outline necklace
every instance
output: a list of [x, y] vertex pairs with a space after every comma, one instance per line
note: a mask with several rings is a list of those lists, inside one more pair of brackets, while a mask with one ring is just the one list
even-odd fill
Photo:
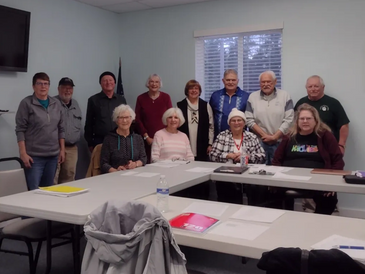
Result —
[[239, 152], [241, 149], [241, 147], [243, 143], [244, 133], [242, 133], [241, 141], [240, 142], [238, 146], [234, 138], [233, 139], [236, 147]]

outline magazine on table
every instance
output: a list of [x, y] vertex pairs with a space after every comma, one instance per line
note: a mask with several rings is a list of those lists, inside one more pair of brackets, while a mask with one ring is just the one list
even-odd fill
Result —
[[196, 213], [192, 213], [188, 212], [187, 213], [183, 213], [175, 217], [169, 221], [171, 227], [190, 231], [201, 233], [205, 232], [219, 222], [219, 219]]

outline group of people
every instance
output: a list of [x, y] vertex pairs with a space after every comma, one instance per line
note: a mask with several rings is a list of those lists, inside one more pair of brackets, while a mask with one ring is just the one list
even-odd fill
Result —
[[[202, 91], [201, 85], [195, 80], [188, 81], [184, 90], [185, 98], [173, 108], [169, 94], [161, 91], [162, 83], [160, 76], [156, 74], [150, 75], [145, 83], [148, 91], [138, 96], [134, 110], [127, 105], [124, 96], [114, 93], [116, 81], [113, 73], [105, 72], [100, 75], [99, 81], [102, 91], [90, 97], [88, 101], [84, 135], [91, 152], [97, 144], [102, 144], [100, 168], [102, 173], [137, 168], [148, 163], [169, 159], [192, 160], [236, 163], [240, 161], [240, 155], [243, 148], [247, 151], [250, 163], [262, 163], [297, 167], [342, 169], [344, 165], [342, 157], [345, 151], [349, 120], [339, 101], [324, 94], [325, 85], [321, 77], [315, 75], [308, 78], [306, 83], [307, 95], [298, 101], [295, 107], [289, 93], [276, 87], [277, 80], [274, 71], [265, 71], [259, 76], [260, 90], [251, 93], [241, 90], [238, 86], [239, 79], [236, 70], [229, 69], [224, 72], [223, 80], [224, 88], [213, 93], [208, 103], [200, 98]], [[62, 78], [59, 83], [59, 95], [53, 98], [48, 95], [50, 81], [46, 73], [37, 73], [33, 78], [33, 94], [22, 100], [16, 115], [16, 130], [20, 155], [26, 167], [26, 177], [29, 189], [74, 180], [77, 158], [77, 143], [80, 137], [81, 123], [81, 111], [76, 101], [72, 97], [74, 82], [69, 78]], [[242, 184], [216, 182], [218, 201], [242, 203]], [[336, 194], [327, 192], [313, 192], [319, 213], [332, 213], [337, 201]], [[209, 198], [209, 185], [206, 183], [195, 187], [186, 192], [190, 197]], [[247, 187], [248, 204], [258, 205], [257, 192], [267, 192], [268, 188], [258, 189]], [[271, 189], [276, 195], [284, 190]]]

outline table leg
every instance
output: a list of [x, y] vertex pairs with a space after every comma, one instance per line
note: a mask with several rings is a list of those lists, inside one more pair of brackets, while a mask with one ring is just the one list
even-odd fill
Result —
[[80, 246], [80, 227], [82, 227], [78, 225], [74, 225], [74, 230], [73, 234], [74, 239], [73, 240], [74, 264], [74, 274], [80, 274], [81, 272], [81, 265]]
[[47, 225], [46, 238], [47, 244], [46, 257], [47, 261], [46, 270], [46, 274], [49, 274], [51, 270], [52, 258], [52, 221], [48, 220], [47, 221]]

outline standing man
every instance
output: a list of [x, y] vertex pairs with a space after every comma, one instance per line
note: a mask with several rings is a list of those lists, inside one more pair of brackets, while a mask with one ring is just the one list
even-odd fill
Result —
[[53, 97], [59, 100], [62, 106], [63, 112], [63, 117], [65, 132], [65, 161], [57, 166], [57, 168], [54, 180], [54, 184], [66, 183], [75, 180], [76, 168], [78, 157], [78, 149], [76, 144], [80, 139], [81, 127], [81, 123], [82, 117], [81, 110], [76, 100], [72, 98], [74, 85], [73, 80], [67, 77], [63, 77], [59, 82], [58, 91], [59, 95]]
[[250, 94], [247, 104], [246, 113], [248, 127], [260, 137], [262, 141], [266, 156], [266, 164], [271, 166], [271, 161], [281, 138], [288, 130], [292, 122], [294, 117], [293, 102], [288, 92], [276, 88], [277, 79], [275, 73], [272, 71], [265, 71], [259, 75], [260, 86], [261, 90], [256, 91]]
[[238, 86], [239, 79], [236, 70], [232, 69], [227, 69], [224, 73], [223, 82], [225, 87], [222, 89], [214, 92], [211, 97], [209, 103], [213, 111], [214, 117], [214, 133], [215, 138], [220, 132], [229, 129], [228, 122], [228, 115], [234, 107], [243, 112], [245, 111], [246, 107], [247, 100], [249, 96], [249, 93], [240, 89]]
[[114, 109], [118, 106], [122, 104], [127, 104], [124, 96], [114, 93], [116, 82], [115, 76], [112, 72], [106, 71], [100, 75], [99, 80], [100, 86], [101, 84], [102, 91], [92, 96], [88, 100], [87, 111], [86, 115], [85, 128], [84, 136], [88, 144], [89, 148], [91, 152], [95, 146], [102, 143], [104, 139], [108, 132], [114, 129], [116, 125], [112, 120], [112, 114]]
[[338, 100], [334, 98], [324, 94], [324, 90], [325, 86], [323, 79], [317, 75], [313, 75], [307, 79], [306, 86], [308, 96], [304, 97], [299, 100], [295, 106], [295, 111], [300, 104], [306, 103], [312, 106], [318, 110], [321, 120], [330, 127], [333, 133], [339, 144], [339, 148], [344, 155], [346, 143], [349, 132], [349, 120], [344, 109], [341, 104]]

